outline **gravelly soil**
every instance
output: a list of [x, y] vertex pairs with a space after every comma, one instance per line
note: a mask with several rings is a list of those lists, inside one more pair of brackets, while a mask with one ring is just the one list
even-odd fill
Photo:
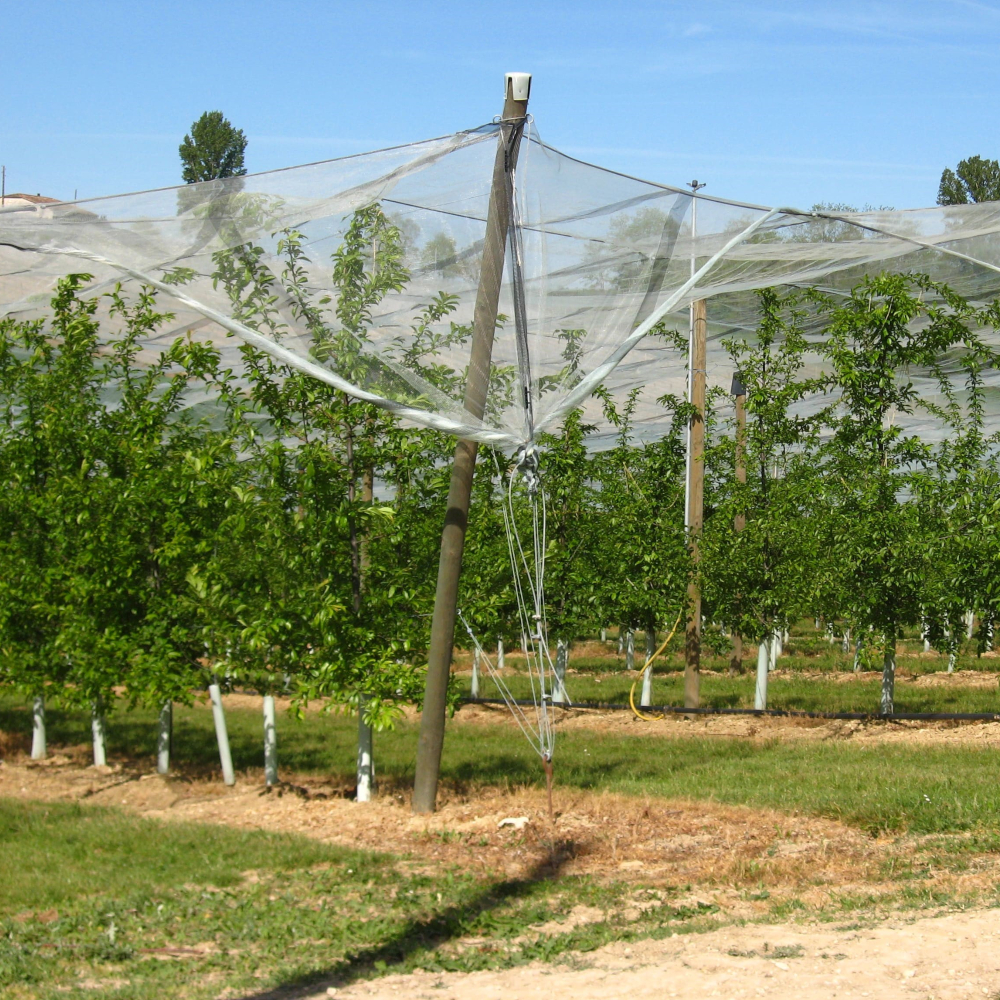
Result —
[[583, 966], [538, 964], [499, 972], [395, 975], [328, 993], [326, 989], [310, 996], [394, 998], [399, 997], [474, 1000], [617, 1000], [624, 997], [731, 998], [773, 997], [782, 1000], [827, 1000], [832, 997], [870, 997], [885, 1000], [996, 998], [1000, 989], [1000, 909], [909, 920], [889, 919], [876, 928], [846, 931], [823, 925], [788, 925], [728, 927], [704, 934], [624, 945], [614, 944], [582, 957]]

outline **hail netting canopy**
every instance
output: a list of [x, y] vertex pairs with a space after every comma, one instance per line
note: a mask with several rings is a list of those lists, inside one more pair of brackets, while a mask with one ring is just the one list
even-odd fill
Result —
[[[95, 293], [121, 282], [157, 286], [175, 319], [158, 337], [162, 344], [188, 331], [228, 352], [242, 337], [358, 397], [386, 407], [417, 424], [513, 449], [557, 425], [577, 405], [599, 429], [590, 444], [609, 443], [612, 433], [591, 393], [601, 383], [617, 396], [643, 386], [635, 421], [638, 436], [654, 440], [671, 418], [654, 400], [686, 389], [686, 362], [671, 331], [687, 331], [689, 302], [709, 299], [708, 383], [728, 388], [732, 370], [722, 339], [756, 327], [754, 289], [773, 285], [812, 285], [840, 295], [866, 275], [884, 270], [926, 272], [976, 302], [1000, 293], [1000, 204], [829, 215], [742, 204], [632, 178], [571, 158], [544, 144], [529, 122], [514, 177], [514, 209], [485, 416], [474, 420], [462, 405], [493, 166], [501, 128], [496, 125], [368, 154], [204, 184], [48, 206], [11, 205], [0, 210], [0, 306], [4, 313], [26, 316], [42, 313], [60, 275], [90, 272]], [[317, 324], [304, 321], [303, 304], [330, 334], [339, 330], [332, 258], [357, 211], [376, 204], [398, 237], [408, 275], [402, 288], [385, 294], [352, 344], [350, 362], [318, 347]], [[248, 308], [249, 289], [223, 281], [223, 251], [253, 248], [259, 277], [270, 279], [270, 319]], [[296, 233], [305, 256], [298, 282], [291, 280], [287, 251], [288, 233]], [[419, 317], [443, 291], [448, 304], [428, 326]], [[993, 382], [989, 414], [1000, 417], [1000, 386]]]

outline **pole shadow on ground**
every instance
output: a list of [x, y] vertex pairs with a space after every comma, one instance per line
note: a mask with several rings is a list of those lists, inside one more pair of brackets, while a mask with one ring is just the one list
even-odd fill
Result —
[[565, 840], [556, 842], [550, 854], [536, 862], [528, 873], [522, 877], [491, 885], [469, 902], [447, 908], [427, 919], [410, 921], [386, 942], [357, 951], [332, 964], [329, 968], [299, 977], [290, 977], [288, 981], [270, 989], [242, 995], [238, 1000], [292, 1000], [316, 995], [328, 987], [343, 988], [365, 978], [383, 962], [387, 968], [383, 974], [393, 973], [392, 966], [402, 964], [415, 952], [435, 949], [462, 935], [469, 922], [509, 901], [518, 899], [529, 892], [537, 883], [557, 878], [566, 862], [574, 856], [574, 843]]

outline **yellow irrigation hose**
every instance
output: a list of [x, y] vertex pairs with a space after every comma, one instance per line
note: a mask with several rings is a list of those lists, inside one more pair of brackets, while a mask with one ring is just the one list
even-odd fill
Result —
[[662, 714], [652, 715], [642, 713], [634, 704], [634, 691], [641, 678], [641, 674], [651, 665], [654, 659], [662, 653], [673, 637], [680, 623], [683, 613], [683, 609], [679, 613], [676, 621], [668, 636], [656, 651], [646, 659], [645, 663], [639, 668], [640, 676], [631, 686], [629, 697], [629, 702], [632, 710], [636, 717], [643, 721], [656, 721], [664, 719], [666, 716]]

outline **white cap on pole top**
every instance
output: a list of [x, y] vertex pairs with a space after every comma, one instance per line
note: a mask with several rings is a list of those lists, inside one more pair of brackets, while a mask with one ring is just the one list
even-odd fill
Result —
[[531, 74], [522, 72], [509, 72], [505, 74], [505, 95], [509, 95], [514, 101], [527, 101], [529, 98], [531, 83]]

